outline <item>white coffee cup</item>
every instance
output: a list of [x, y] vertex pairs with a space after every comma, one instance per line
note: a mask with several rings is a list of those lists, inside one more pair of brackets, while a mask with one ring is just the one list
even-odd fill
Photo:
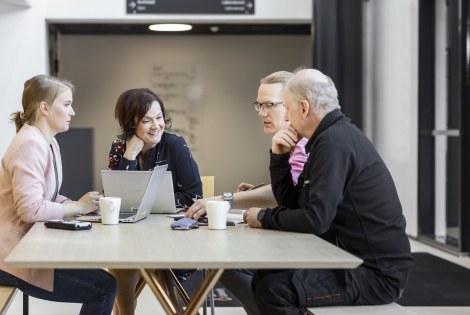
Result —
[[216, 229], [214, 230], [226, 229], [227, 214], [230, 209], [230, 203], [227, 201], [222, 201], [210, 200], [206, 202], [206, 208], [208, 219], [208, 223], [209, 229]]
[[100, 207], [101, 216], [102, 224], [112, 225], [113, 224], [118, 224], [119, 222], [119, 215], [120, 211], [121, 199], [120, 197], [101, 197], [99, 201]]

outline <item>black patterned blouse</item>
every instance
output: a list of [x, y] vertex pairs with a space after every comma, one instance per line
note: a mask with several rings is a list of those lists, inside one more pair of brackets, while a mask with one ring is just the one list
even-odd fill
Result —
[[187, 144], [183, 137], [168, 132], [164, 132], [160, 141], [148, 154], [143, 166], [139, 165], [140, 153], [135, 160], [128, 160], [123, 157], [126, 147], [125, 142], [118, 139], [113, 142], [110, 150], [108, 162], [108, 169], [113, 170], [153, 170], [154, 167], [159, 165], [168, 164], [167, 170], [172, 171], [173, 182], [175, 194], [175, 199], [177, 207], [187, 207], [191, 206], [193, 202], [193, 198], [202, 198], [202, 185], [197, 164], [194, 160]]

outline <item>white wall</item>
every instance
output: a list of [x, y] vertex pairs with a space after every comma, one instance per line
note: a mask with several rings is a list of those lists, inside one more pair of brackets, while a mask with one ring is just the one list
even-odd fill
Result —
[[[21, 109], [21, 94], [24, 81], [34, 75], [41, 73], [48, 73], [46, 22], [106, 22], [167, 21], [206, 22], [215, 21], [231, 23], [267, 23], [274, 22], [297, 23], [310, 23], [312, 14], [312, 0], [257, 0], [254, 16], [233, 15], [125, 15], [125, 1], [105, 0], [0, 0], [0, 68], [3, 75], [0, 78], [0, 94], [2, 98], [2, 106], [0, 106], [0, 130], [3, 134], [0, 138], [0, 156], [2, 156], [15, 132], [14, 125], [10, 124], [8, 119], [11, 113]], [[259, 77], [274, 70], [283, 69], [300, 64], [309, 65], [310, 45], [302, 44], [294, 49], [301, 48], [297, 54], [303, 57], [289, 60], [279, 54], [281, 42], [269, 45], [270, 49], [265, 48], [262, 55], [254, 55], [250, 53], [254, 48], [245, 46], [246, 51], [242, 55], [244, 59], [231, 58], [239, 64], [232, 67], [221, 66], [219, 74], [224, 70], [222, 78], [229, 74], [239, 74], [246, 61], [255, 62], [259, 57], [259, 73], [252, 72], [249, 81], [244, 75], [236, 92], [230, 90], [228, 93], [242, 94], [252, 88], [243, 101], [243, 106], [248, 106], [255, 96]], [[113, 105], [117, 93], [130, 86], [126, 82], [111, 92], [106, 101]], [[230, 138], [225, 140], [218, 150], [227, 150], [235, 155], [236, 145], [230, 145]], [[269, 137], [263, 137], [259, 143], [252, 143], [247, 147], [257, 149], [269, 143]], [[245, 123], [259, 127], [256, 117], [251, 112]], [[235, 126], [243, 136], [251, 137], [250, 133], [242, 126]], [[206, 51], [206, 64], [210, 64], [212, 51]], [[79, 106], [81, 93], [79, 88], [76, 98]], [[225, 184], [226, 189], [233, 190], [233, 184]], [[226, 92], [226, 86], [219, 90], [219, 95]], [[260, 43], [253, 38], [252, 43], [253, 47]], [[115, 134], [117, 130], [111, 127], [109, 134]], [[110, 74], [117, 70], [111, 65]], [[212, 99], [211, 92], [207, 92], [207, 98]], [[138, 79], [134, 83], [147, 83]], [[240, 118], [241, 113], [237, 113], [234, 118]], [[277, 67], [273, 67], [273, 56]], [[220, 102], [217, 96], [213, 102]], [[103, 51], [109, 51], [106, 47], [102, 47]], [[217, 122], [215, 127], [225, 122]], [[91, 80], [89, 75], [84, 81]], [[82, 123], [89, 126], [94, 123]], [[122, 56], [124, 61], [129, 56]], [[106, 76], [108, 81], [113, 76]], [[74, 57], [72, 52], [66, 54]], [[259, 180], [255, 175], [253, 181]], [[211, 172], [202, 168], [203, 172]], [[91, 54], [90, 61], [95, 57]], [[229, 124], [234, 120], [230, 117]], [[266, 170], [264, 163], [262, 170]], [[152, 60], [148, 65], [156, 61]], [[122, 49], [118, 46], [117, 51]]]
[[[98, 170], [107, 168], [107, 158], [111, 143], [118, 132], [118, 125], [114, 118], [114, 108], [117, 96], [127, 89], [138, 87], [150, 87], [158, 94], [165, 90], [159, 87], [152, 87], [152, 65], [180, 65], [190, 67], [197, 66], [199, 70], [200, 97], [191, 101], [187, 108], [198, 122], [193, 133], [197, 136], [192, 146], [195, 158], [203, 175], [215, 175], [215, 192], [233, 191], [241, 181], [256, 183], [270, 182], [268, 169], [269, 161], [270, 136], [264, 135], [262, 124], [251, 104], [256, 98], [260, 79], [270, 73], [280, 70], [291, 70], [300, 65], [310, 66], [311, 54], [310, 36], [220, 36], [64, 36], [59, 40], [59, 73], [76, 83], [77, 91], [74, 97], [74, 108], [77, 114], [72, 123], [71, 128], [94, 128], [94, 180], [96, 189], [102, 188]], [[179, 129], [186, 129], [185, 125], [175, 120], [172, 127]], [[164, 105], [170, 110], [176, 106], [170, 101]]]
[[407, 222], [407, 233], [416, 237], [418, 232], [417, 221], [417, 171], [418, 99], [418, 0], [374, 0], [365, 2], [367, 19], [366, 69], [367, 95], [367, 132], [372, 139], [394, 178]]
[[9, 143], [15, 134], [15, 129], [14, 124], [10, 124], [9, 120], [10, 116], [14, 111], [21, 110], [21, 96], [23, 84], [26, 80], [34, 75], [47, 72], [47, 64], [46, 29], [44, 11], [44, 1], [34, 0], [30, 0], [30, 8], [24, 6], [10, 4], [0, 2], [0, 67], [1, 71], [0, 80], [0, 95], [2, 99], [0, 109], [0, 131], [2, 135], [0, 138], [0, 155], [2, 157]]

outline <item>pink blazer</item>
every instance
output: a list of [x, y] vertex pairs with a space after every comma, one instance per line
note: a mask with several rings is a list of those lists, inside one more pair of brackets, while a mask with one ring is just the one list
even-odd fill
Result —
[[[50, 201], [55, 192], [57, 186], [59, 190], [62, 180], [62, 168], [60, 151], [55, 137], [49, 145], [38, 128], [25, 124], [13, 139], [4, 155], [0, 168], [0, 269], [34, 285], [50, 291], [53, 291], [53, 270], [41, 269], [24, 269], [14, 268], [4, 263], [4, 259], [27, 232], [35, 222], [63, 218], [63, 205], [60, 203], [68, 199], [58, 194], [54, 202]], [[55, 154], [58, 177], [58, 184], [56, 181], [51, 144]]]

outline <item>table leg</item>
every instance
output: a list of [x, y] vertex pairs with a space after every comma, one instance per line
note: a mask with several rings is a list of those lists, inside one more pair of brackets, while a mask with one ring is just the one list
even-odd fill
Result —
[[155, 295], [165, 312], [169, 315], [176, 315], [177, 313], [175, 306], [166, 293], [164, 287], [160, 283], [155, 274], [153, 269], [140, 269], [140, 272], [145, 281], [149, 286], [149, 287]]
[[180, 297], [185, 305], [189, 304], [190, 300], [190, 299], [186, 292], [177, 278], [174, 273], [170, 268], [168, 271], [172, 279], [174, 285]]
[[137, 300], [140, 294], [144, 288], [146, 284], [145, 280], [141, 277], [140, 278], [136, 286], [135, 295], [135, 299]]
[[[224, 269], [210, 269], [205, 277], [201, 282], [192, 299], [190, 301], [186, 294], [181, 295], [183, 300], [187, 299], [186, 308], [183, 313], [186, 315], [193, 315], [198, 314], [198, 310], [199, 308], [205, 300], [209, 292], [215, 285], [223, 273]], [[175, 315], [180, 313], [180, 308], [173, 303], [178, 303], [178, 301], [172, 301], [167, 294], [165, 289], [167, 285], [160, 282], [153, 269], [148, 270], [146, 269], [139, 269], [143, 278], [157, 298], [167, 315]], [[161, 281], [168, 282], [165, 277], [162, 277]], [[176, 284], [178, 292], [180, 293], [180, 290]], [[180, 284], [175, 277], [176, 283]], [[168, 288], [169, 291], [172, 288]], [[184, 292], [184, 289], [180, 289]]]
[[182, 304], [183, 302], [185, 306], [189, 302], [189, 298], [184, 290], [181, 286], [178, 280], [174, 274], [170, 269], [156, 269], [155, 272], [157, 276], [157, 279], [160, 279], [160, 283], [167, 293], [169, 298], [172, 302], [175, 307], [177, 314], [183, 314], [183, 309]]
[[224, 269], [212, 269], [208, 271], [208, 272], [205, 278], [201, 282], [200, 286], [196, 291], [190, 302], [187, 306], [184, 313], [186, 315], [192, 315], [196, 314], [199, 308], [205, 300], [209, 292], [215, 285], [223, 273]]
[[[207, 301], [208, 300], [204, 301], [203, 306], [203, 315], [207, 315]], [[202, 268], [202, 277], [203, 279], [206, 275], [207, 271], [208, 270], [204, 268], [203, 270]]]

